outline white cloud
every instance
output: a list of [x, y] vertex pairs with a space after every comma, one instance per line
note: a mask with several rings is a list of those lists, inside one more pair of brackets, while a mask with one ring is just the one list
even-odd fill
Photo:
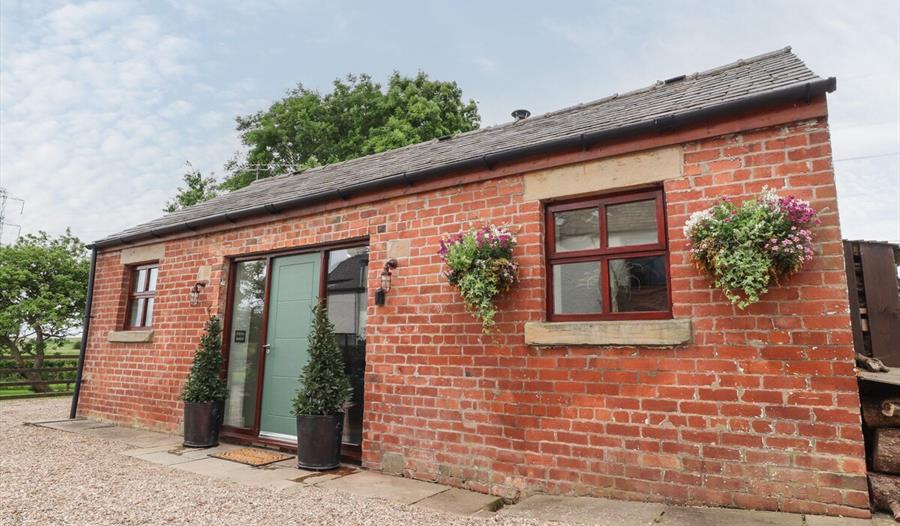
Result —
[[71, 226], [76, 234], [90, 241], [160, 215], [163, 203], [173, 194], [188, 154], [198, 167], [207, 169], [221, 165], [238, 144], [228, 122], [211, 133], [196, 134], [197, 125], [188, 118], [194, 110], [191, 93], [182, 87], [200, 77], [194, 67], [202, 54], [199, 43], [170, 29], [155, 15], [147, 14], [141, 5], [118, 2], [91, 2], [63, 5], [15, 26], [16, 36], [5, 41], [0, 75], [3, 79], [0, 95], [0, 183], [27, 202], [24, 216], [14, 218], [26, 231], [45, 230], [58, 233]]

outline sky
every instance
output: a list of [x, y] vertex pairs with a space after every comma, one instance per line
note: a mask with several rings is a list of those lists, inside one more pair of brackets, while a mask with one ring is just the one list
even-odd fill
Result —
[[[222, 177], [224, 164], [242, 150], [234, 119], [264, 109], [298, 83], [327, 93], [334, 79], [350, 73], [367, 73], [384, 82], [393, 70], [411, 76], [421, 69], [436, 79], [457, 81], [467, 98], [478, 101], [483, 126], [509, 121], [511, 110], [524, 107], [537, 114], [646, 86], [660, 79], [703, 70], [789, 45], [819, 76], [838, 78], [838, 91], [828, 96], [842, 230], [845, 238], [900, 241], [900, 1], [826, 1], [465, 2], [215, 1], [92, 1], [88, 2], [0, 0], [0, 186], [25, 202], [22, 214], [16, 201], [8, 204], [7, 221], [21, 225], [23, 233], [44, 230], [56, 235], [67, 228], [87, 242], [162, 215], [162, 206], [175, 194], [187, 163]], [[17, 229], [6, 227], [1, 243], [13, 242]]]

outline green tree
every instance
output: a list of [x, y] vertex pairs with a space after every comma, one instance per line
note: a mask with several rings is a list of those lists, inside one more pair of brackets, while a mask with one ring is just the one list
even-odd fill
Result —
[[185, 187], [179, 187], [178, 192], [174, 198], [166, 204], [163, 210], [168, 213], [176, 211], [210, 199], [218, 195], [218, 184], [216, 180], [213, 176], [206, 177], [198, 170], [194, 169], [190, 162], [186, 162], [187, 170], [183, 176]]
[[215, 316], [211, 316], [206, 324], [204, 333], [196, 350], [192, 367], [182, 392], [182, 401], [196, 403], [203, 403], [224, 400], [227, 395], [226, 381], [221, 376], [223, 362], [222, 351], [221, 324], [219, 318]]
[[301, 386], [298, 390], [293, 401], [294, 414], [307, 415], [333, 415], [341, 412], [344, 406], [350, 399], [353, 392], [350, 381], [345, 372], [343, 356], [335, 337], [334, 326], [328, 318], [327, 308], [323, 300], [313, 310], [313, 323], [309, 337], [309, 350], [310, 358], [300, 375]]
[[333, 81], [333, 92], [324, 95], [299, 85], [266, 110], [237, 119], [237, 128], [247, 149], [246, 154], [232, 160], [226, 167], [230, 173], [220, 187], [226, 190], [233, 190], [246, 186], [258, 178], [268, 177], [292, 170], [343, 161], [478, 128], [480, 121], [475, 100], [463, 102], [461, 89], [453, 82], [431, 80], [423, 71], [411, 78], [394, 72], [389, 79], [386, 90], [367, 75], [351, 76]]
[[[45, 352], [49, 343], [63, 343], [72, 330], [82, 324], [89, 266], [84, 244], [67, 230], [64, 234], [53, 239], [44, 232], [23, 236], [13, 245], [0, 247], [0, 355], [9, 354], [18, 368], [39, 369], [43, 367]], [[42, 381], [40, 372], [29, 372], [22, 375], [30, 383], [34, 392], [48, 392], [52, 389]]]

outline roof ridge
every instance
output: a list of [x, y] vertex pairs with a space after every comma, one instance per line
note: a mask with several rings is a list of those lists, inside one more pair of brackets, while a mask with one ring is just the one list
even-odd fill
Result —
[[[297, 175], [313, 173], [328, 166], [349, 164], [364, 159], [370, 159], [374, 157], [380, 157], [391, 152], [396, 152], [430, 143], [452, 141], [465, 136], [489, 132], [532, 123], [550, 117], [619, 99], [648, 92], [666, 85], [666, 81], [658, 81], [651, 85], [621, 93], [617, 93], [591, 101], [580, 103], [516, 121], [510, 121], [455, 134], [445, 139], [436, 138], [354, 158], [282, 174], [272, 177], [257, 180], [250, 184], [263, 183], [274, 180], [279, 180]], [[791, 46], [786, 46], [781, 48], [746, 58], [739, 59], [731, 63], [699, 72], [683, 75], [685, 79], [694, 80], [698, 78], [715, 75], [725, 71], [750, 64], [779, 55], [791, 53]]]

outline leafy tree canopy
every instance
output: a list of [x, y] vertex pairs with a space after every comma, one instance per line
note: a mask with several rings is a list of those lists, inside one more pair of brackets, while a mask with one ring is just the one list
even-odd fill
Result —
[[186, 162], [187, 170], [183, 176], [185, 187], [179, 187], [177, 195], [170, 201], [166, 205], [163, 210], [168, 213], [176, 211], [210, 199], [214, 197], [219, 193], [217, 181], [213, 176], [206, 177], [198, 170], [194, 169], [190, 162]]
[[231, 161], [227, 167], [231, 174], [220, 186], [226, 190], [234, 190], [246, 186], [256, 179], [280, 174], [291, 170], [339, 162], [448, 135], [477, 129], [480, 122], [476, 101], [462, 101], [462, 91], [455, 82], [431, 80], [423, 71], [410, 78], [394, 72], [389, 79], [386, 90], [367, 75], [351, 75], [334, 81], [332, 92], [324, 95], [299, 85], [267, 110], [237, 119], [237, 128], [247, 149], [246, 154]]
[[[82, 322], [89, 266], [84, 244], [67, 230], [64, 234], [53, 239], [44, 232], [22, 236], [14, 245], [0, 247], [0, 354], [10, 354], [18, 367], [39, 368], [43, 366], [44, 353], [48, 342], [61, 342]], [[39, 392], [50, 390], [37, 376], [28, 380], [34, 380], [33, 389]]]

